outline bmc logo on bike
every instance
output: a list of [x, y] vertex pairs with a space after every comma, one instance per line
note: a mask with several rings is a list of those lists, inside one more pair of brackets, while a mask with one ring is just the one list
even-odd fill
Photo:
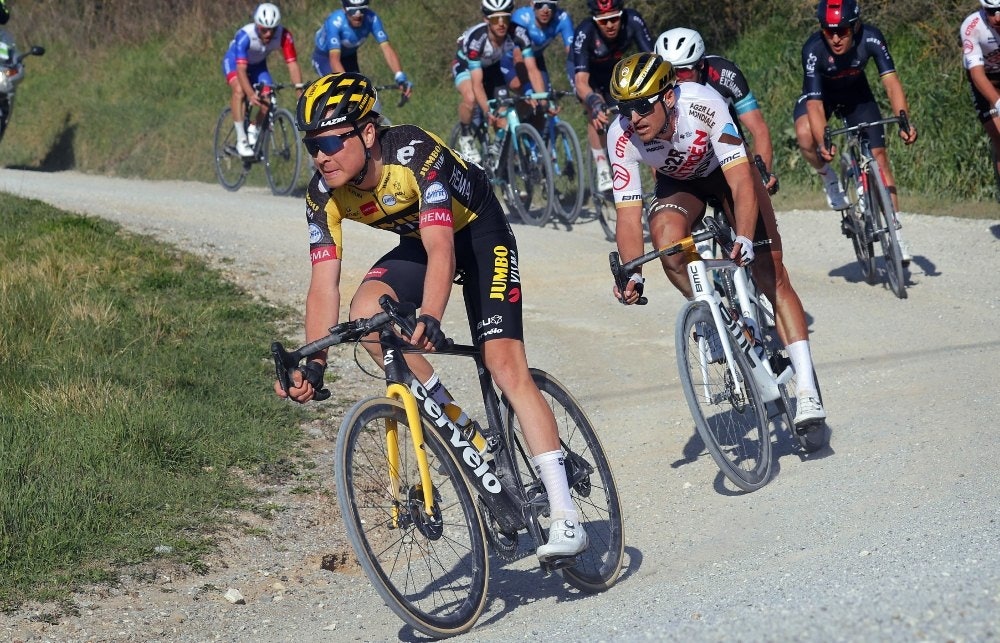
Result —
[[502, 489], [500, 482], [490, 470], [488, 464], [484, 462], [477, 448], [468, 441], [462, 434], [458, 426], [449, 418], [421, 384], [418, 380], [413, 380], [409, 388], [426, 414], [430, 416], [437, 428], [452, 431], [448, 442], [460, 455], [461, 460], [489, 493], [496, 494], [501, 493]]

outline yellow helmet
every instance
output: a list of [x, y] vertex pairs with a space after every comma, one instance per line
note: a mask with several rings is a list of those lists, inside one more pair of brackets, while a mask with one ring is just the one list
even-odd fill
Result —
[[296, 113], [296, 126], [301, 131], [306, 132], [342, 124], [356, 124], [367, 116], [379, 116], [374, 110], [377, 98], [377, 93], [374, 86], [369, 79], [361, 74], [352, 72], [327, 74], [309, 84], [298, 101]]
[[676, 84], [676, 74], [672, 65], [654, 53], [639, 53], [624, 58], [617, 63], [613, 70], [610, 85], [611, 96], [619, 102], [659, 96]]

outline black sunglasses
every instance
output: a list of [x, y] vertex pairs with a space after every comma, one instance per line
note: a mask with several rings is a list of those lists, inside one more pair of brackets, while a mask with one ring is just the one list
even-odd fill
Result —
[[1000, 14], [1000, 8], [985, 8], [985, 12], [989, 15], [994, 16], [998, 14]]
[[627, 119], [631, 119], [633, 112], [641, 117], [649, 116], [653, 111], [657, 103], [661, 97], [658, 95], [651, 98], [643, 98], [619, 102], [618, 107], [620, 115]]
[[543, 0], [541, 1], [535, 1], [533, 4], [533, 9], [538, 10], [548, 9], [554, 12], [558, 6], [556, 2]]
[[302, 139], [305, 147], [310, 156], [315, 157], [321, 152], [330, 157], [345, 148], [345, 139], [355, 135], [358, 132], [351, 132], [341, 135], [327, 135], [316, 137], [308, 137]]

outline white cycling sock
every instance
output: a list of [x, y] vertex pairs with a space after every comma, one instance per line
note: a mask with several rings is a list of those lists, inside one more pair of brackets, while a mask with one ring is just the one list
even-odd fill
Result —
[[242, 121], [238, 122], [234, 122], [234, 129], [236, 133], [238, 141], [244, 143], [248, 143], [247, 135]]
[[602, 166], [610, 171], [605, 151], [603, 149], [599, 149], [591, 148], [592, 156], [594, 161], [600, 169], [601, 165]]
[[797, 393], [801, 394], [805, 392], [817, 392], [817, 387], [814, 376], [812, 359], [808, 340], [800, 340], [790, 344], [786, 347], [790, 360], [797, 379]]
[[569, 492], [562, 450], [556, 450], [534, 456], [531, 460], [532, 465], [544, 485], [547, 492], [550, 505], [552, 520], [564, 519], [578, 522], [579, 516]]

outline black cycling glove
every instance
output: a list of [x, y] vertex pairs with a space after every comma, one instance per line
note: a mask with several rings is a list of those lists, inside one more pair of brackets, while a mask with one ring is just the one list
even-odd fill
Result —
[[320, 391], [323, 387], [324, 381], [324, 373], [327, 366], [315, 361], [309, 361], [298, 370], [302, 373], [303, 378], [310, 383], [315, 391]]
[[430, 315], [422, 314], [417, 319], [418, 323], [422, 322], [425, 326], [424, 334], [424, 338], [430, 342], [435, 350], [441, 350], [448, 347], [448, 343], [447, 338], [441, 329], [439, 320]]

